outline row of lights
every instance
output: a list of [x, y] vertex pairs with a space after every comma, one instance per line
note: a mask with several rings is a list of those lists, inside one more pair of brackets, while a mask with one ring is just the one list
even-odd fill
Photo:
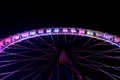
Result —
[[119, 43], [120, 42], [120, 38], [118, 37], [113, 36], [108, 34], [96, 31], [83, 29], [73, 28], [47, 28], [49, 29], [44, 29], [34, 30], [26, 32], [12, 36], [9, 37], [1, 41], [0, 42], [0, 47], [3, 46], [4, 47], [12, 42], [14, 42], [20, 39], [26, 38], [32, 36], [45, 34], [60, 33], [69, 33], [67, 32], [71, 33], [75, 34], [73, 33], [78, 33], [80, 35], [84, 34], [83, 35], [93, 36], [100, 37], [104, 39], [111, 40], [111, 38], [115, 39], [113, 40], [115, 43]]

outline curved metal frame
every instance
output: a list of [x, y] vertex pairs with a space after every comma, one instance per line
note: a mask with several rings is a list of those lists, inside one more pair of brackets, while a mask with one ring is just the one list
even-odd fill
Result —
[[1, 52], [8, 47], [13, 44], [21, 41], [27, 39], [39, 36], [52, 35], [65, 35], [63, 34], [70, 35], [78, 35], [82, 36], [91, 37], [98, 39], [103, 40], [119, 47], [120, 47], [120, 37], [116, 36], [117, 35], [113, 35], [106, 33], [102, 32], [88, 29], [78, 28], [42, 28], [40, 29], [28, 31], [22, 32], [24, 33], [19, 33], [15, 35], [10, 36], [1, 40], [0, 43], [0, 52]]

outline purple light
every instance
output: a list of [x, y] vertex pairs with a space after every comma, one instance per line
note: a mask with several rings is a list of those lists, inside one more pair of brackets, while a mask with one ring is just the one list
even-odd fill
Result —
[[17, 35], [13, 36], [14, 39], [17, 40], [20, 38], [20, 35]]
[[68, 30], [69, 29], [65, 28], [64, 27], [63, 32], [67, 33], [65, 32], [68, 32]]
[[75, 29], [71, 29], [71, 32], [74, 33], [77, 31]]
[[6, 38], [5, 41], [6, 42], [10, 43], [11, 41], [11, 39], [10, 38]]
[[111, 35], [105, 33], [104, 35], [103, 33], [103, 38], [110, 40], [112, 37]]
[[40, 34], [44, 33], [43, 29], [39, 29], [41, 30], [38, 30], [39, 35]]
[[114, 37], [114, 40], [116, 43], [120, 42], [120, 38], [118, 37]]
[[79, 32], [79, 34], [85, 34], [85, 30], [84, 29], [80, 29]]
[[34, 31], [30, 31], [30, 35], [35, 35], [36, 33], [35, 29]]
[[54, 29], [54, 32], [58, 33], [59, 31], [59, 29]]
[[3, 46], [3, 42], [0, 42], [0, 46]]
[[29, 36], [29, 33], [27, 32], [23, 33], [20, 35], [24, 38]]

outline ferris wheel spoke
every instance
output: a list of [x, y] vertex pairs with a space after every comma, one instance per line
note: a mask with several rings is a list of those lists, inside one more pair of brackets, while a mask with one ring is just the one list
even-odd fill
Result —
[[73, 71], [72, 73], [72, 80], [75, 80], [74, 77]]
[[[5, 52], [3, 52], [7, 54], [6, 55], [2, 55], [1, 57], [5, 56], [14, 55], [24, 57], [31, 58], [35, 58], [33, 56], [25, 55], [23, 54], [27, 52], [32, 52], [30, 50], [29, 51], [17, 52], [18, 53]], [[43, 50], [39, 50], [43, 53], [45, 53], [45, 54], [41, 56], [37, 56], [37, 57], [41, 57], [50, 56], [52, 59], [52, 55], [50, 53], [52, 52], [47, 52]], [[48, 49], [47, 48], [47, 50], [48, 50]], [[36, 50], [35, 49], [35, 51], [36, 51]], [[38, 51], [38, 50], [37, 49], [37, 51]]]
[[[90, 38], [89, 39], [80, 45], [74, 46], [71, 48], [75, 50], [76, 49], [80, 48], [81, 49], [87, 46], [89, 43], [93, 41], [93, 40], [94, 39]], [[81, 36], [80, 38], [82, 38]]]
[[81, 39], [82, 37], [83, 36], [74, 35], [76, 36], [72, 39], [73, 38], [69, 39], [73, 41], [70, 42], [72, 43], [77, 39]]
[[76, 66], [73, 65], [69, 66], [65, 64], [63, 64], [71, 70], [72, 71], [76, 73], [74, 74], [76, 74], [78, 79], [81, 80], [83, 80], [81, 74], [80, 76], [80, 72], [74, 68], [72, 68]]
[[[20, 69], [13, 71], [8, 72], [4, 72], [0, 73], [0, 75], [7, 75], [8, 73], [8, 75], [15, 72], [15, 73], [20, 72], [22, 72], [32, 70], [40, 69], [41, 68], [41, 69], [44, 68], [44, 66], [41, 67], [43, 68], [39, 67], [36, 67], [23, 69], [20, 70]], [[46, 64], [46, 66], [47, 66], [47, 65]]]
[[108, 72], [104, 70], [97, 65], [92, 62], [91, 61], [90, 59], [86, 59], [91, 65], [99, 71], [103, 72], [105, 74], [115, 80], [118, 80], [115, 78], [119, 78], [120, 80], [120, 76], [118, 76], [114, 74]]
[[112, 78], [114, 80], [118, 80], [116, 78], [112, 76], [108, 73], [105, 71], [104, 71], [100, 68], [96, 67], [96, 65], [91, 64], [89, 65], [84, 63], [78, 62], [80, 63], [76, 63], [84, 66], [85, 66], [98, 71], [102, 72], [107, 75], [107, 76]]
[[41, 37], [39, 37], [42, 41], [48, 45], [53, 46], [52, 44], [48, 43], [48, 41], [47, 41]]
[[[38, 71], [41, 70], [40, 73], [39, 73], [35, 76], [34, 77], [32, 80], [34, 80], [38, 77], [39, 77], [41, 73], [42, 75], [42, 72], [48, 69], [50, 63], [46, 65], [39, 69]], [[43, 68], [45, 69], [42, 69]]]
[[34, 42], [34, 44], [40, 44], [48, 46], [52, 48], [56, 49], [56, 47], [51, 45], [52, 44], [45, 44], [47, 43], [36, 38], [32, 38], [37, 41], [39, 42]]
[[3, 80], [12, 75], [16, 73], [17, 72], [21, 71], [21, 69], [23, 69], [28, 66], [34, 63], [36, 61], [33, 61], [29, 63], [17, 70], [10, 73], [2, 78], [1, 80]]
[[[40, 67], [31, 73], [25, 76], [21, 79], [19, 80], [24, 80], [29, 77], [36, 73], [36, 72], [40, 71], [40, 75], [50, 64], [50, 63], [46, 65], [45, 65], [41, 67]], [[36, 78], [34, 76], [33, 80]]]
[[84, 77], [87, 79], [85, 80], [93, 80], [88, 77], [88, 76]]
[[97, 66], [101, 67], [105, 67], [113, 69], [120, 71], [120, 67], [112, 66], [99, 62], [92, 60], [88, 59], [92, 62], [98, 64]]
[[88, 40], [81, 45], [81, 47], [84, 47], [92, 41], [92, 38], [89, 38]]
[[13, 63], [9, 63], [2, 65], [0, 65], [0, 68], [4, 67], [15, 64], [20, 63], [21, 62], [11, 62]]
[[[77, 52], [77, 54], [71, 54], [74, 55], [78, 55], [79, 52], [79, 54], [83, 52], [91, 53], [88, 55], [83, 57], [86, 58], [95, 57], [98, 55], [102, 55], [106, 57], [112, 58], [116, 58], [116, 59], [120, 57], [118, 56], [109, 56], [109, 52], [114, 52], [112, 53], [117, 54], [118, 53], [119, 55], [119, 51], [114, 51], [119, 49], [118, 48], [112, 49], [105, 51], [95, 51], [83, 50], [73, 51], [76, 52]], [[102, 56], [98, 56], [99, 57], [103, 58], [102, 57]], [[81, 55], [81, 57], [82, 57], [82, 56]]]
[[54, 47], [56, 51], [57, 49], [55, 43], [55, 38], [54, 40], [53, 35], [49, 36], [51, 37], [53, 47]]
[[96, 44], [93, 44], [85, 48], [86, 49], [92, 48], [97, 46], [101, 46], [104, 45], [102, 46], [107, 45], [111, 45], [106, 42], [100, 42]]
[[13, 46], [8, 47], [8, 49], [21, 49], [32, 50], [32, 48], [21, 45], [17, 44], [14, 44], [14, 48]]
[[32, 44], [34, 43], [28, 40], [25, 41], [34, 47], [34, 48], [39, 49], [39, 47], [34, 44]]

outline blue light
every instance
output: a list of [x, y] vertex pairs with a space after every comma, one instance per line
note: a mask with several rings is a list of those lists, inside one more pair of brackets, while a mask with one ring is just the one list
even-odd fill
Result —
[[59, 32], [59, 29], [55, 29], [54, 32]]

